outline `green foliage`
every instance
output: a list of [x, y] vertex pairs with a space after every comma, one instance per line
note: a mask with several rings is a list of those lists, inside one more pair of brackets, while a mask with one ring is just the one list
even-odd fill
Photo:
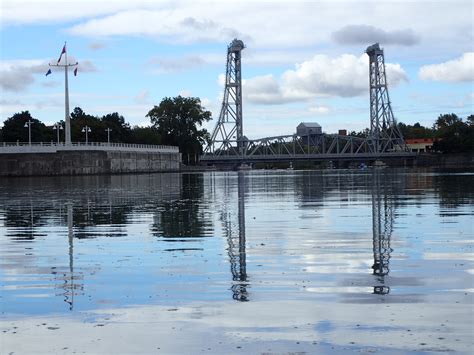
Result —
[[48, 130], [46, 126], [40, 121], [32, 117], [29, 111], [23, 111], [19, 113], [16, 113], [11, 117], [4, 121], [4, 125], [2, 129], [2, 137], [5, 142], [29, 142], [29, 130], [25, 125], [30, 119], [31, 123], [31, 138], [32, 142], [49, 142], [54, 139], [52, 130]]
[[353, 136], [361, 138], [367, 138], [369, 136], [370, 130], [367, 128], [363, 130], [358, 132], [353, 131], [348, 134], [351, 136]]
[[455, 114], [445, 114], [439, 116], [435, 123], [436, 134], [435, 135], [436, 139], [434, 145], [434, 150], [446, 153], [474, 152], [474, 128], [472, 115], [467, 118], [467, 122], [465, 122]]
[[433, 138], [434, 136], [434, 131], [433, 129], [422, 126], [418, 122], [413, 125], [407, 125], [403, 123], [399, 122], [398, 126], [402, 134], [405, 139], [424, 138]]
[[[111, 129], [110, 136], [110, 142], [131, 142], [131, 129], [129, 124], [125, 122], [124, 117], [120, 115], [116, 112], [102, 116], [101, 121], [104, 128], [105, 135], [107, 138], [107, 133], [106, 129]], [[147, 144], [146, 142], [142, 144]]]
[[181, 153], [186, 154], [198, 154], [202, 153], [202, 145], [206, 143], [209, 138], [208, 132], [204, 129], [198, 129], [204, 122], [211, 120], [211, 112], [205, 110], [201, 105], [200, 98], [187, 98], [179, 96], [172, 98], [164, 98], [161, 102], [159, 106], [155, 106], [147, 115], [156, 129], [162, 140], [162, 144], [179, 146]]
[[88, 132], [88, 142], [107, 142], [107, 136], [105, 131], [105, 127], [98, 117], [87, 114], [79, 107], [76, 107], [71, 114], [71, 140], [74, 142], [85, 142], [86, 138], [85, 132], [81, 132], [86, 126], [90, 128], [90, 132]]
[[107, 129], [111, 129], [110, 134], [110, 142], [131, 142], [131, 130], [129, 124], [125, 122], [125, 118], [116, 112], [104, 115], [101, 118], [87, 114], [79, 107], [76, 107], [71, 114], [71, 131], [72, 141], [85, 141], [85, 132], [81, 132], [85, 126], [89, 127], [91, 132], [88, 133], [88, 138], [89, 142], [107, 142]]
[[134, 126], [130, 133], [130, 138], [129, 142], [132, 143], [140, 144], [161, 145], [161, 138], [156, 128], [152, 127], [144, 127]]

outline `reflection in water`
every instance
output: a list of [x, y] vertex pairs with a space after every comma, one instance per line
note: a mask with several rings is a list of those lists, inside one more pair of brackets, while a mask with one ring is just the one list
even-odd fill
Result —
[[[434, 177], [387, 169], [371, 171], [306, 171], [215, 173], [66, 178], [10, 180], [0, 184], [0, 282], [1, 300], [8, 311], [23, 312], [22, 307], [38, 312], [82, 310], [104, 305], [140, 304], [192, 299], [223, 299], [254, 302], [261, 297], [285, 298], [287, 294], [301, 296], [299, 289], [312, 289], [321, 292], [347, 293], [354, 300], [354, 275], [363, 275], [363, 294], [373, 300], [375, 295], [412, 293], [416, 283], [409, 284], [404, 290], [398, 287], [406, 263], [391, 257], [391, 231], [396, 230], [398, 253], [418, 262], [425, 257], [440, 258], [448, 247], [438, 239], [442, 223], [461, 221], [472, 212], [465, 207], [472, 201], [470, 176]], [[465, 196], [457, 196], [459, 207], [441, 206], [439, 192], [445, 190], [446, 200], [451, 194], [447, 186], [450, 181], [461, 181], [467, 192]], [[429, 218], [424, 228], [432, 228], [428, 250], [427, 238], [416, 239], [409, 234]], [[252, 241], [252, 264], [260, 267], [251, 270], [252, 291], [247, 273], [246, 240]], [[449, 247], [460, 254], [471, 250], [460, 236], [451, 233], [450, 238], [464, 243], [460, 252], [452, 242]], [[408, 231], [394, 225], [395, 211], [399, 220], [413, 229]], [[397, 278], [389, 278], [389, 262], [397, 271]], [[367, 266], [367, 255], [373, 242], [373, 259]], [[350, 287], [341, 288], [346, 279], [351, 279]], [[368, 223], [372, 217], [372, 244]], [[222, 258], [224, 248], [228, 254]], [[412, 277], [411, 268], [406, 274]]]
[[[64, 298], [64, 302], [67, 303], [70, 311], [74, 310], [74, 296], [82, 293], [84, 287], [82, 283], [77, 283], [74, 281], [83, 279], [82, 275], [75, 275], [74, 270], [74, 231], [73, 227], [74, 223], [73, 205], [71, 201], [66, 204], [67, 233], [68, 239], [68, 248], [69, 266], [69, 270], [62, 273], [62, 278], [63, 284], [61, 287], [63, 290], [62, 294]], [[51, 273], [57, 277], [57, 272], [55, 267]]]
[[175, 179], [179, 185], [179, 194], [176, 199], [162, 202], [154, 215], [154, 222], [151, 229], [154, 236], [166, 238], [168, 240], [177, 238], [185, 242], [187, 238], [198, 238], [206, 236], [206, 230], [212, 229], [205, 215], [205, 211], [202, 202], [204, 191], [203, 178], [203, 174], [183, 174]]
[[375, 274], [380, 285], [374, 286], [373, 294], [388, 294], [390, 291], [390, 287], [385, 285], [385, 277], [389, 272], [389, 266], [390, 254], [392, 250], [390, 247], [390, 240], [393, 229], [394, 213], [394, 208], [392, 204], [393, 199], [389, 198], [385, 190], [382, 192], [380, 180], [381, 179], [380, 172], [375, 170], [373, 175], [372, 190], [372, 204], [373, 250], [374, 263], [372, 267], [374, 276]]
[[231, 289], [233, 293], [233, 299], [240, 301], [248, 301], [248, 295], [247, 288], [248, 284], [247, 280], [246, 263], [246, 250], [245, 227], [245, 176], [243, 172], [239, 172], [238, 175], [238, 243], [236, 240], [235, 235], [231, 234], [232, 230], [228, 229], [229, 232], [227, 236], [228, 244], [228, 251], [231, 264], [231, 268], [233, 283]]
[[68, 285], [68, 280], [65, 279], [65, 302], [69, 304], [71, 310], [73, 310], [74, 300], [74, 294], [75, 290], [74, 285], [74, 260], [73, 237], [73, 208], [71, 203], [67, 203], [67, 218], [68, 232], [69, 254], [69, 266], [70, 280]]

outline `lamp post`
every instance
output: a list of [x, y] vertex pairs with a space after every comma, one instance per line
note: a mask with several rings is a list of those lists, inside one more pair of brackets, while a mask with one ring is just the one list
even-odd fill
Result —
[[91, 132], [91, 128], [86, 125], [86, 127], [85, 125], [82, 129], [82, 132], [85, 133], [86, 143], [87, 146], [88, 142], [88, 132], [89, 134]]
[[105, 130], [107, 133], [107, 143], [110, 144], [110, 132], [113, 130], [109, 128], [105, 129]]
[[57, 143], [59, 146], [60, 140], [60, 130], [64, 130], [63, 126], [59, 123], [58, 123], [53, 126], [53, 130], [56, 130], [57, 132]]
[[24, 127], [26, 127], [24, 128], [28, 127], [29, 135], [29, 144], [31, 147], [31, 126], [32, 122], [33, 121], [29, 120], [25, 123]]

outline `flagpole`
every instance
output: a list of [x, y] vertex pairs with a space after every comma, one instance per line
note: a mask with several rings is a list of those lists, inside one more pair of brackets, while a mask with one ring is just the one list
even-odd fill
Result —
[[65, 67], [64, 65], [65, 71], [65, 144], [70, 146], [71, 142], [71, 130], [69, 104], [69, 100], [68, 79], [68, 65], [67, 54], [66, 41], [64, 45], [66, 49], [65, 56]]
[[[71, 145], [71, 126], [70, 117], [69, 100], [68, 77], [68, 71], [69, 67], [73, 67], [78, 65], [78, 62], [72, 64], [68, 64], [66, 42], [65, 43], [62, 52], [57, 64], [49, 64], [49, 66], [60, 67], [64, 67], [65, 73], [65, 145]], [[65, 64], [59, 64], [61, 57], [64, 52], [65, 58]]]

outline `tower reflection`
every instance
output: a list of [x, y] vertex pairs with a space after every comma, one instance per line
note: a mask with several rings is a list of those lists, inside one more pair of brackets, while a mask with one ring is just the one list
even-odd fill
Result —
[[393, 230], [394, 212], [393, 200], [389, 197], [386, 184], [382, 189], [381, 182], [381, 171], [375, 170], [373, 174], [372, 195], [372, 216], [373, 238], [373, 252], [374, 262], [372, 267], [373, 273], [376, 277], [379, 284], [373, 287], [373, 294], [380, 294], [384, 295], [390, 293], [390, 287], [385, 285], [385, 276], [390, 272], [389, 265], [390, 257], [392, 250], [390, 246], [390, 241]]
[[231, 288], [233, 299], [244, 302], [249, 301], [247, 289], [248, 285], [248, 278], [246, 268], [246, 248], [245, 225], [245, 176], [243, 172], [238, 172], [238, 206], [237, 221], [238, 219], [237, 231], [234, 230], [235, 223], [232, 223], [233, 218], [228, 211], [224, 217], [224, 220], [226, 235], [228, 243], [228, 252], [233, 282]]

